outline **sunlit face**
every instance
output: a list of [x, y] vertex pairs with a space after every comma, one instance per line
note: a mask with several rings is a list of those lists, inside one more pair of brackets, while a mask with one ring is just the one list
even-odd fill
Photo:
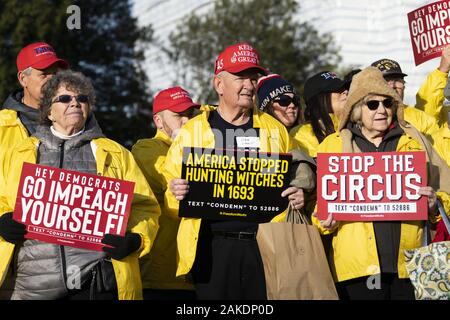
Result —
[[247, 109], [253, 108], [254, 104], [254, 98], [256, 91], [257, 81], [260, 76], [258, 72], [252, 69], [249, 69], [236, 74], [232, 74], [228, 72], [222, 72], [215, 77], [216, 90], [224, 104], [229, 107]]
[[332, 113], [334, 113], [339, 120], [347, 100], [348, 92], [348, 90], [344, 90], [340, 92], [332, 92], [331, 95], [331, 103]]
[[[389, 103], [389, 100], [392, 105], [392, 98], [378, 95], [371, 95], [366, 98], [366, 104], [362, 106], [362, 113], [361, 117], [362, 123], [362, 133], [367, 137], [377, 136], [383, 134], [387, 131], [393, 120], [393, 107], [388, 107], [384, 105]], [[368, 102], [370, 101], [377, 101], [378, 105], [375, 110], [370, 110], [368, 104], [372, 104], [376, 105], [375, 102]], [[384, 101], [386, 103], [380, 103]]]
[[59, 67], [56, 63], [48, 68], [41, 70], [31, 68], [31, 72], [28, 76], [25, 72], [18, 73], [19, 81], [24, 89], [24, 103], [31, 107], [38, 108], [42, 95], [41, 89], [44, 84], [58, 71]]
[[398, 94], [402, 100], [404, 99], [405, 81], [403, 76], [397, 75], [394, 75], [390, 76], [386, 76], [384, 77], [387, 82], [391, 88], [393, 88]]
[[168, 110], [164, 110], [155, 115], [154, 116], [154, 120], [157, 127], [169, 136], [173, 140], [181, 127], [191, 118], [194, 116], [196, 108], [190, 108], [182, 112], [178, 113]]
[[68, 135], [74, 134], [80, 131], [84, 126], [88, 116], [90, 108], [89, 102], [80, 102], [74, 97], [80, 95], [80, 93], [69, 90], [64, 86], [61, 86], [58, 90], [53, 98], [53, 101], [57, 100], [60, 96], [68, 95], [72, 97], [69, 103], [57, 102], [52, 103], [48, 117], [53, 123], [53, 127], [59, 132]]
[[[272, 105], [272, 112], [274, 117], [282, 123], [283, 123], [285, 127], [290, 128], [295, 125], [299, 114], [299, 107], [294, 103], [293, 99], [290, 104], [286, 106], [281, 105], [285, 104], [280, 98], [274, 98]], [[283, 95], [294, 98], [294, 93], [287, 93]]]

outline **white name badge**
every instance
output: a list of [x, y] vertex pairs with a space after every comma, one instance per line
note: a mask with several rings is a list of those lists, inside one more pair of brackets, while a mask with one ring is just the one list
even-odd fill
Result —
[[237, 145], [238, 148], [252, 148], [252, 149], [256, 148], [260, 148], [260, 141], [259, 137], [236, 137]]

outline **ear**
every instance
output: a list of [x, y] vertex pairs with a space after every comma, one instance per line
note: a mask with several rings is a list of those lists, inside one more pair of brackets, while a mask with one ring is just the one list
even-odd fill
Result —
[[51, 113], [51, 110], [50, 110], [47, 117], [51, 122], [55, 122], [55, 120]]
[[214, 76], [213, 80], [213, 84], [215, 91], [219, 94], [217, 95], [222, 96], [224, 92], [223, 83], [223, 78], [220, 76]]
[[17, 73], [17, 77], [20, 84], [24, 89], [27, 85], [27, 77], [24, 73], [20, 71], [20, 72]]
[[158, 130], [159, 129], [163, 129], [163, 120], [160, 114], [161, 113], [158, 113], [153, 115], [153, 120]]

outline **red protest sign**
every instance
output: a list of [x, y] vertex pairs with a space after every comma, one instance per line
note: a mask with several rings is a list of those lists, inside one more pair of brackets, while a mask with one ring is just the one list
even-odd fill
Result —
[[318, 154], [317, 161], [317, 173], [318, 185], [317, 194], [318, 218], [322, 220], [326, 219], [329, 213], [333, 213], [334, 220], [354, 221], [401, 220], [426, 220], [428, 216], [427, 198], [416, 194], [420, 187], [427, 185], [426, 164], [425, 151], [417, 152], [395, 152]]
[[125, 234], [133, 196], [134, 182], [126, 181], [73, 171], [28, 163], [24, 163], [20, 180], [13, 217], [17, 221], [27, 225], [27, 231], [26, 238], [33, 239], [55, 244], [100, 251], [103, 245], [101, 241], [106, 233], [121, 235]]
[[450, 42], [450, 1], [438, 1], [419, 8], [407, 14], [411, 40], [415, 62], [416, 66], [431, 59], [441, 56], [441, 52]]

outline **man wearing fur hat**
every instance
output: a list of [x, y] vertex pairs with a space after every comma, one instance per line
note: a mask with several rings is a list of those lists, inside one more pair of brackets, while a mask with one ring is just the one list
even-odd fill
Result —
[[[429, 143], [420, 132], [404, 120], [402, 100], [395, 90], [389, 86], [378, 69], [374, 67], [369, 67], [354, 76], [349, 92], [348, 98], [340, 120], [339, 131], [329, 136], [319, 145], [318, 153], [384, 152], [394, 151], [401, 152], [415, 150], [426, 150], [429, 168], [428, 186], [419, 188], [418, 194], [428, 198], [428, 212], [430, 219], [435, 219], [437, 213], [436, 202], [438, 197], [446, 208], [450, 208], [450, 198], [448, 194], [450, 190], [450, 169], [431, 147]], [[402, 250], [415, 248], [421, 246], [424, 221], [383, 221], [371, 222], [335, 221], [331, 213], [326, 220], [319, 220], [313, 216], [313, 222], [323, 234], [333, 234], [333, 243], [330, 263], [341, 299], [414, 299], [414, 291], [406, 270]], [[382, 287], [370, 290], [369, 277], [375, 274], [380, 274]]]

